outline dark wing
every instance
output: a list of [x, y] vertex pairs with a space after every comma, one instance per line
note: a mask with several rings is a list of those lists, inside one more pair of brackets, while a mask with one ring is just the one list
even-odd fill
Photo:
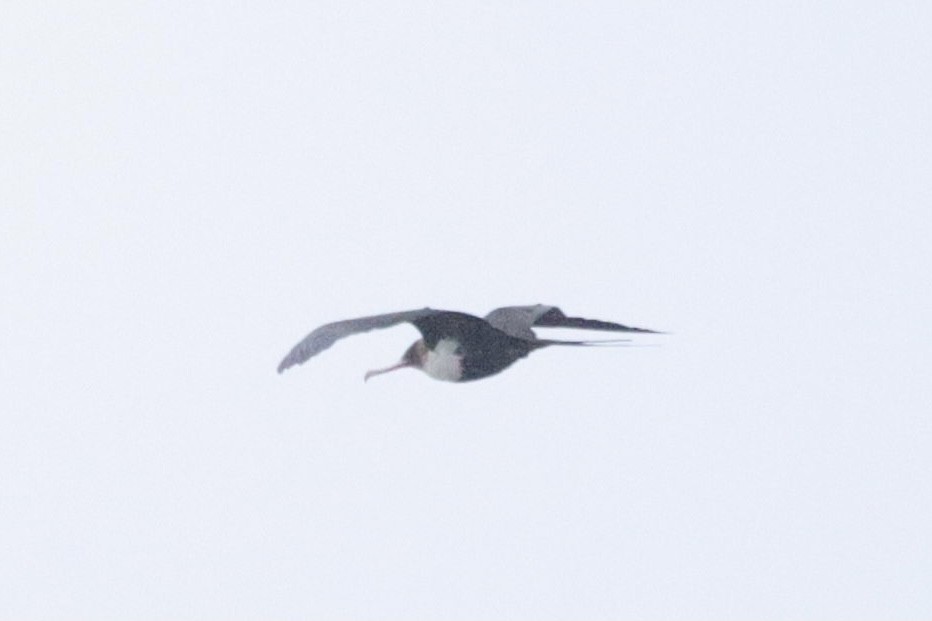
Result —
[[429, 316], [439, 312], [428, 308], [405, 311], [339, 321], [323, 325], [313, 331], [295, 346], [281, 362], [278, 367], [279, 373], [290, 367], [304, 362], [333, 345], [338, 340], [356, 334], [376, 329], [387, 328], [405, 322], [409, 322]]
[[518, 338], [533, 340], [537, 338], [531, 327], [557, 327], [640, 333], [657, 333], [656, 331], [623, 325], [618, 323], [574, 317], [568, 317], [556, 306], [538, 304], [538, 305], [503, 307], [491, 311], [485, 318], [492, 326]]

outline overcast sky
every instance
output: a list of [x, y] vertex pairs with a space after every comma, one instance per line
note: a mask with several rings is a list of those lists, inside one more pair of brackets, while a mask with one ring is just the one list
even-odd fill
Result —
[[[599, 3], [105, 2], [5, 3], [0, 27], [0, 619], [915, 619], [932, 617], [932, 293], [932, 45], [929, 3]], [[364, 371], [393, 363], [419, 334], [410, 326], [354, 337], [280, 377], [274, 367], [295, 342], [326, 321], [428, 305], [483, 314], [497, 305], [557, 303], [568, 313], [669, 331], [669, 336], [638, 339], [660, 347], [544, 350], [487, 380], [457, 386], [408, 370], [362, 382]]]

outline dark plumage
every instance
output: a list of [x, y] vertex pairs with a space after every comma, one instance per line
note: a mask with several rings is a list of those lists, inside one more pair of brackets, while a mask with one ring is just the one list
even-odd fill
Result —
[[406, 367], [419, 368], [435, 379], [458, 382], [479, 379], [498, 373], [534, 350], [553, 345], [574, 346], [590, 345], [606, 341], [563, 341], [537, 338], [531, 327], [560, 327], [634, 333], [657, 333], [651, 330], [631, 327], [617, 323], [566, 316], [558, 307], [543, 305], [503, 307], [493, 310], [484, 319], [461, 312], [436, 310], [425, 308], [334, 322], [317, 328], [294, 347], [278, 366], [279, 373], [295, 364], [301, 364], [346, 336], [375, 329], [385, 328], [405, 322], [411, 323], [420, 331], [422, 338], [410, 346], [400, 362], [388, 368], [367, 372], [366, 377]]

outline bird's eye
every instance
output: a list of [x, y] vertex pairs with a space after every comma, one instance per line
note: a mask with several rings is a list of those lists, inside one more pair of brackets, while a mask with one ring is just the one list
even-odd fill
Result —
[[454, 355], [458, 356], [462, 356], [465, 352], [463, 347], [461, 344], [457, 344], [457, 345], [454, 350]]

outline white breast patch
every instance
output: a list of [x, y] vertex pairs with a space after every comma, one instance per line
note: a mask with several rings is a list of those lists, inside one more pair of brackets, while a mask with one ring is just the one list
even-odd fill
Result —
[[462, 375], [462, 365], [461, 356], [455, 353], [459, 346], [457, 342], [451, 339], [441, 339], [434, 350], [428, 351], [423, 366], [423, 371], [433, 378], [444, 381], [457, 382]]

